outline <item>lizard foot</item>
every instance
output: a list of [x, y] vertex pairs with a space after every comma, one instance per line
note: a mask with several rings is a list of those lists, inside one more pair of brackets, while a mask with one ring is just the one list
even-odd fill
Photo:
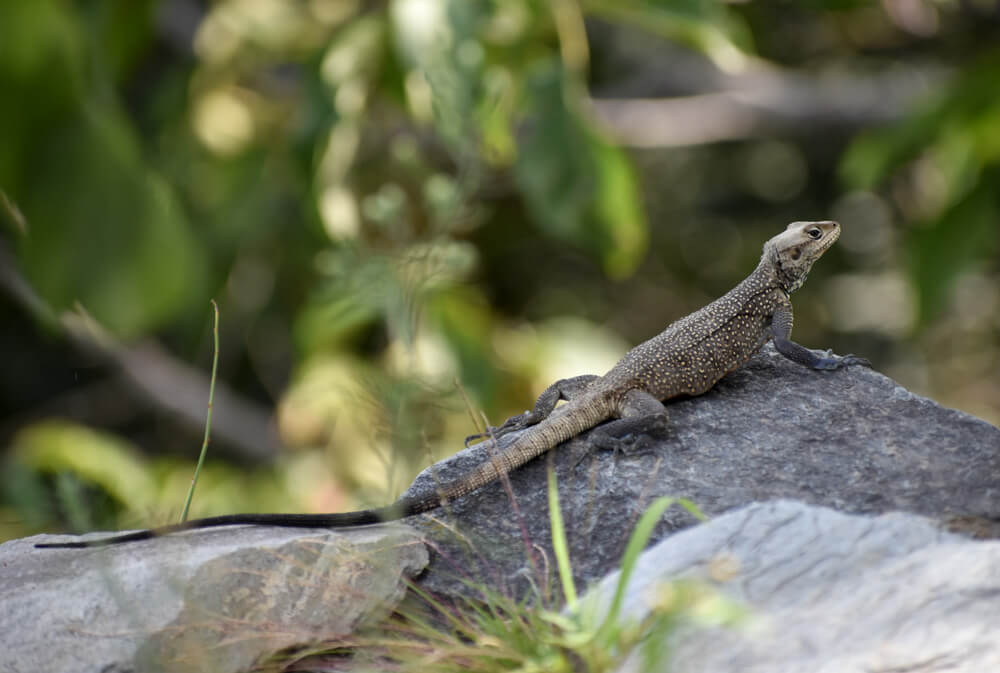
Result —
[[853, 365], [859, 365], [871, 368], [871, 362], [865, 358], [851, 354], [840, 356], [833, 354], [832, 350], [827, 350], [824, 357], [818, 358], [813, 365], [813, 369], [824, 370], [834, 370]]
[[604, 426], [599, 426], [577, 439], [584, 447], [574, 448], [571, 465], [571, 469], [575, 470], [587, 455], [593, 455], [595, 449], [601, 451], [611, 451], [613, 455], [612, 459], [615, 464], [623, 456], [629, 457], [644, 455], [656, 451], [658, 443], [669, 435], [665, 418], [662, 427], [658, 425], [625, 432], [614, 433], [614, 421], [608, 424], [612, 427], [612, 431], [608, 431]]
[[589, 436], [582, 438], [583, 446], [573, 447], [570, 468], [574, 471], [583, 461], [586, 457], [595, 455], [593, 449], [612, 452], [612, 460], [615, 465], [621, 457], [629, 457], [645, 455], [654, 452], [656, 448], [656, 443], [650, 436], [640, 434], [635, 436], [631, 435], [624, 437], [612, 437], [607, 435]]
[[528, 411], [507, 419], [500, 427], [488, 426], [485, 432], [471, 435], [465, 438], [464, 444], [467, 449], [470, 443], [479, 439], [498, 438], [503, 436], [513, 431], [521, 430], [537, 423], [537, 421], [533, 412]]
[[856, 356], [852, 354], [841, 356], [841, 366], [859, 365], [872, 368], [872, 365], [870, 361], [864, 357]]
[[592, 446], [601, 450], [612, 450], [616, 461], [622, 455], [641, 455], [653, 451], [658, 443], [669, 436], [669, 425], [665, 414], [657, 414], [645, 417], [621, 419], [596, 428], [587, 435], [585, 439]]

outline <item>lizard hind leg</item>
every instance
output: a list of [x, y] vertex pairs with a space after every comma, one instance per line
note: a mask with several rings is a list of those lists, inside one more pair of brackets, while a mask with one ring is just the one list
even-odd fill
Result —
[[624, 397], [620, 405], [618, 418], [598, 426], [588, 434], [587, 441], [596, 448], [613, 451], [617, 454], [622, 452], [629, 453], [645, 450], [648, 446], [648, 438], [653, 437], [666, 437], [669, 429], [669, 419], [667, 410], [661, 401], [651, 394], [640, 389], [631, 389]]
[[594, 381], [601, 377], [595, 375], [583, 375], [557, 381], [544, 390], [536, 401], [533, 409], [509, 418], [501, 425], [497, 427], [487, 427], [487, 432], [471, 435], [464, 440], [466, 448], [474, 440], [491, 437], [498, 438], [513, 431], [521, 430], [537, 424], [549, 416], [560, 400], [568, 401], [583, 393]]

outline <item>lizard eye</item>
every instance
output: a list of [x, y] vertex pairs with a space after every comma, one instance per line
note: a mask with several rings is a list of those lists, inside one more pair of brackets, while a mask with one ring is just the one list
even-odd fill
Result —
[[817, 240], [822, 237], [822, 230], [818, 228], [814, 227], [807, 230], [806, 233], [811, 239]]

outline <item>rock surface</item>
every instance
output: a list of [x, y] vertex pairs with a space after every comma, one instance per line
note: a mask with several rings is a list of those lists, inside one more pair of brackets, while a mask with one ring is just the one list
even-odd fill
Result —
[[[616, 568], [634, 522], [653, 498], [663, 495], [689, 498], [709, 517], [757, 502], [788, 498], [852, 513], [912, 512], [964, 527], [985, 536], [1000, 536], [1000, 428], [910, 393], [887, 377], [861, 366], [830, 372], [812, 371], [787, 360], [768, 345], [742, 369], [731, 373], [704, 396], [668, 402], [672, 433], [664, 440], [652, 440], [644, 452], [625, 456], [588, 448], [585, 434], [550, 453], [555, 465], [574, 572], [581, 587]], [[421, 584], [443, 592], [462, 592], [461, 578], [477, 579], [519, 593], [528, 590], [526, 540], [545, 549], [552, 564], [546, 482], [547, 458], [541, 458], [512, 474], [510, 482], [517, 509], [498, 483], [451, 504], [447, 510], [409, 520], [433, 541], [434, 552]], [[411, 493], [434, 487], [435, 480], [448, 481], [490, 454], [484, 443], [427, 469], [413, 484]], [[656, 541], [697, 521], [677, 506], [669, 510], [654, 534]], [[536, 554], [536, 565], [544, 568], [545, 560]]]
[[[634, 523], [655, 496], [686, 497], [714, 520], [670, 539], [699, 550], [688, 535], [705, 534], [719, 552], [729, 545], [748, 554], [740, 559], [745, 597], [778, 625], [787, 606], [760, 593], [776, 592], [797, 608], [786, 620], [813, 620], [798, 643], [780, 643], [781, 628], [763, 634], [765, 644], [794, 665], [807, 661], [812, 645], [818, 648], [808, 668], [770, 669], [752, 639], [734, 633], [711, 634], [704, 643], [727, 643], [727, 651], [710, 652], [716, 668], [697, 668], [699, 650], [692, 650], [687, 670], [856, 670], [855, 661], [871, 663], [879, 628], [934, 640], [937, 631], [907, 631], [905, 618], [919, 595], [953, 610], [948, 625], [967, 619], [972, 631], [984, 616], [1000, 621], [978, 595], [988, 595], [1000, 563], [994, 543], [963, 542], [945, 531], [941, 523], [986, 537], [1000, 536], [1000, 429], [912, 394], [876, 372], [861, 367], [818, 373], [785, 360], [769, 346], [704, 396], [670, 402], [671, 432], [667, 438], [643, 440], [643, 451], [620, 455], [589, 448], [586, 433], [510, 475], [509, 487], [495, 483], [442, 509], [396, 524], [330, 532], [256, 527], [217, 529], [94, 550], [35, 550], [32, 545], [50, 535], [0, 544], [0, 672], [236, 671], [284, 647], [336, 638], [387, 614], [402, 596], [402, 577], [418, 576], [422, 588], [446, 594], [469, 594], [468, 579], [519, 596], [553, 581], [546, 479], [549, 461], [555, 466], [575, 579], [582, 588], [616, 569]], [[427, 469], [412, 485], [411, 494], [435, 488], [489, 457], [491, 449], [485, 442]], [[845, 513], [877, 515], [897, 511], [926, 515], [917, 525], [912, 517], [863, 519], [810, 508], [786, 521], [794, 539], [785, 542], [773, 513], [807, 504], [823, 506]], [[697, 520], [678, 506], [668, 510], [654, 533], [654, 542], [693, 525]], [[783, 499], [805, 504], [764, 505], [746, 512], [773, 512], [760, 523], [758, 556], [751, 555], [753, 522], [745, 512], [721, 517], [734, 509]], [[846, 642], [821, 635], [826, 628], [858, 639], [857, 654], [825, 652]], [[791, 568], [809, 577], [831, 576], [827, 587], [810, 591]], [[899, 572], [907, 581], [879, 594], [880, 580]], [[790, 549], [813, 550], [812, 564], [798, 565]], [[865, 670], [925, 670], [903, 656], [884, 660], [909, 662], [918, 668], [873, 667]], [[865, 629], [850, 624], [851, 609], [866, 615]], [[775, 579], [764, 579], [769, 558], [776, 564]], [[844, 668], [822, 668], [824, 653]], [[832, 592], [845, 592], [840, 605], [831, 605]], [[961, 653], [964, 641], [941, 639]], [[825, 610], [844, 616], [825, 623]], [[731, 539], [717, 532], [733, 524]], [[984, 568], [963, 577], [964, 567]], [[782, 594], [781, 582], [796, 588]]]
[[[619, 669], [623, 673], [713, 673], [726, 670], [747, 673], [885, 673], [901, 671], [975, 673], [1000, 670], [1000, 542], [975, 541], [944, 532], [929, 519], [901, 513], [878, 516], [852, 516], [787, 500], [744, 508], [672, 536], [643, 553], [627, 586], [621, 619], [640, 620], [647, 615], [650, 599], [662, 591], [665, 583], [681, 578], [705, 583], [746, 607], [745, 617], [734, 626], [687, 626], [669, 635], [671, 658], [646, 669], [638, 652]], [[607, 606], [618, 582], [618, 572], [602, 580], [585, 600], [596, 598]], [[725, 573], [712, 570], [724, 566]]]
[[246, 670], [256, 661], [288, 647], [336, 638], [385, 617], [405, 594], [404, 578], [417, 574], [428, 561], [425, 546], [404, 526], [382, 526], [343, 532], [245, 527], [174, 536], [104, 549], [39, 550], [32, 544], [54, 539], [47, 535], [0, 544], [0, 672], [5, 673], [226, 673]]

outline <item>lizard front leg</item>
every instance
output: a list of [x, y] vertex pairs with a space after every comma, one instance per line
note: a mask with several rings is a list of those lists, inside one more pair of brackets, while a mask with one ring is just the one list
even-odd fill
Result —
[[840, 356], [833, 354], [831, 350], [827, 351], [825, 356], [818, 356], [810, 350], [790, 339], [793, 317], [790, 301], [786, 306], [779, 307], [773, 314], [771, 324], [771, 335], [776, 349], [785, 357], [795, 362], [814, 369], [823, 370], [833, 370], [852, 365], [872, 366], [867, 359], [851, 354]]
[[471, 435], [464, 440], [467, 448], [469, 443], [480, 438], [489, 437], [498, 438], [510, 432], [523, 429], [536, 424], [549, 416], [560, 399], [568, 401], [585, 391], [592, 382], [600, 378], [596, 375], [583, 375], [557, 381], [544, 390], [536, 401], [533, 409], [507, 419], [500, 427], [487, 427], [487, 432]]

